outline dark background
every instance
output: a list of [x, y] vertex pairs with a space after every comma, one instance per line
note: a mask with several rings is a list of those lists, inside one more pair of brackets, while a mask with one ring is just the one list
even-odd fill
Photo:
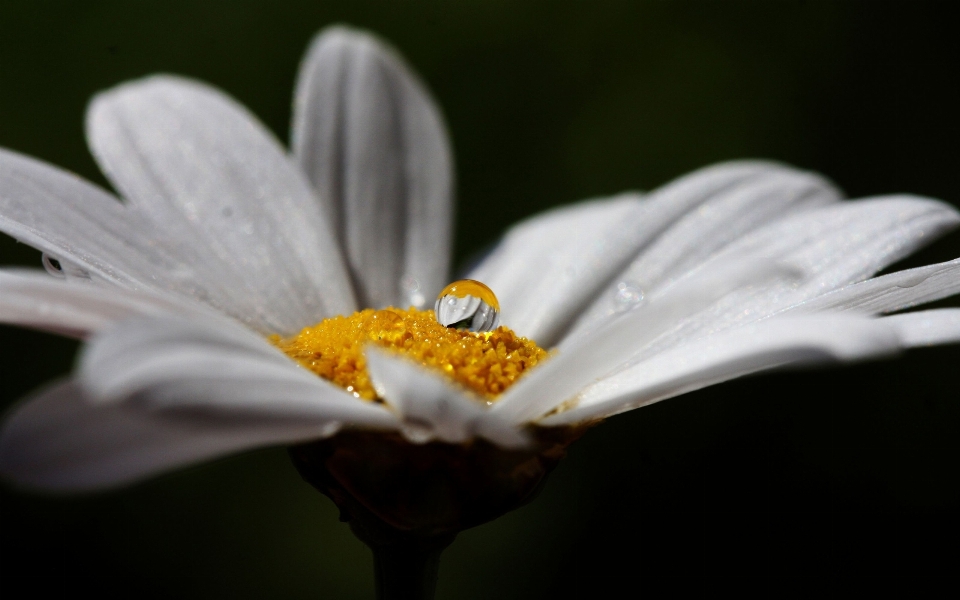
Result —
[[[281, 2], [61, 2], [1, 0], [0, 5], [0, 145], [45, 159], [106, 185], [86, 150], [81, 130], [85, 103], [95, 91], [156, 71], [176, 72], [209, 81], [240, 99], [286, 141], [293, 80], [301, 54], [313, 33], [328, 23], [344, 22], [374, 30], [394, 43], [424, 77], [446, 114], [456, 151], [458, 174], [457, 260], [495, 240], [510, 223], [548, 207], [627, 189], [648, 189], [712, 161], [746, 157], [773, 158], [823, 172], [853, 196], [911, 191], [960, 204], [960, 35], [949, 2], [559, 2], [502, 0]], [[648, 598], [711, 595], [779, 596], [900, 587], [916, 596], [937, 584], [955, 585], [960, 484], [960, 408], [956, 379], [960, 347], [910, 351], [901, 359], [834, 370], [766, 375], [732, 382], [617, 417], [588, 433], [572, 450], [535, 503], [461, 536], [444, 557], [439, 598], [575, 598], [611, 595], [621, 587]], [[0, 487], [0, 583], [4, 597], [25, 597], [18, 584], [59, 598], [90, 590], [104, 597], [371, 598], [371, 556], [338, 520], [332, 504], [301, 482], [281, 449], [254, 452], [156, 479], [123, 491], [69, 498], [43, 497]], [[0, 392], [4, 406], [71, 367], [76, 344], [42, 334], [1, 327]], [[910, 266], [960, 256], [960, 235], [953, 235], [904, 263]], [[0, 263], [40, 265], [38, 253], [7, 238], [0, 240]]]

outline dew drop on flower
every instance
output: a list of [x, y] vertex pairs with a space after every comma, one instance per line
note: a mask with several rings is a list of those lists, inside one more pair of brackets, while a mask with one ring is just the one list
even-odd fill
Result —
[[60, 279], [77, 280], [87, 280], [91, 279], [90, 273], [76, 264], [51, 254], [46, 253], [42, 253], [42, 263], [46, 271], [51, 275]]
[[468, 279], [454, 282], [445, 287], [438, 295], [435, 306], [435, 317], [440, 324], [450, 328], [465, 329], [475, 332], [483, 332], [495, 330], [499, 323], [499, 317], [500, 309], [498, 300], [490, 288], [480, 282]]
[[621, 281], [616, 286], [613, 300], [615, 312], [624, 312], [632, 309], [642, 303], [644, 296], [643, 290], [635, 282]]
[[426, 301], [420, 281], [416, 278], [409, 274], [402, 277], [400, 283], [400, 289], [402, 297], [402, 302], [416, 308], [422, 308]]
[[42, 253], [42, 264], [47, 272], [57, 278], [65, 278], [63, 266], [57, 258], [46, 253]]

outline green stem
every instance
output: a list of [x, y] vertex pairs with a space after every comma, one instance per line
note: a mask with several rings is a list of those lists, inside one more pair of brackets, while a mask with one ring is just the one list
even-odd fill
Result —
[[399, 434], [348, 429], [331, 438], [291, 447], [289, 455], [303, 478], [339, 506], [342, 521], [349, 523], [353, 533], [373, 551], [377, 594], [379, 600], [431, 600], [435, 594], [440, 554], [461, 531], [491, 520], [532, 500], [543, 486], [546, 476], [563, 456], [566, 446], [586, 431], [583, 427], [535, 429], [538, 441], [534, 449], [506, 450], [480, 439], [464, 444], [429, 443], [413, 445]]
[[386, 532], [379, 527], [365, 528], [356, 521], [351, 521], [351, 530], [373, 551], [376, 592], [376, 600], [434, 600], [441, 552], [455, 539], [455, 534], [446, 534], [435, 536], [421, 536], [394, 531]]
[[384, 546], [373, 549], [376, 590], [376, 599], [381, 600], [434, 600], [440, 559], [443, 548], [428, 549], [411, 544]]

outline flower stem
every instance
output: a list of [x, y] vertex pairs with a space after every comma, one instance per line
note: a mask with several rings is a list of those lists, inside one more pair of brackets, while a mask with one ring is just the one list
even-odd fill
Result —
[[415, 542], [384, 545], [373, 547], [376, 591], [376, 599], [381, 600], [430, 600], [434, 599], [441, 552], [446, 547]]
[[545, 482], [547, 475], [562, 457], [567, 445], [585, 432], [583, 428], [536, 429], [538, 443], [533, 448], [518, 450], [504, 449], [480, 439], [463, 444], [432, 443], [412, 444], [399, 434], [358, 430], [345, 430], [333, 437], [292, 447], [289, 454], [302, 477], [339, 506], [341, 521], [349, 523], [353, 533], [373, 551], [378, 600], [429, 600], [434, 597], [441, 551], [452, 543], [458, 532], [491, 520], [532, 500]]

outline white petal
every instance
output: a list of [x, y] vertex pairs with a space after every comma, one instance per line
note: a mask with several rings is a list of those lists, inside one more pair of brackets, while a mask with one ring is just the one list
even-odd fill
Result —
[[159, 287], [189, 294], [188, 289], [200, 280], [186, 261], [193, 257], [179, 255], [151, 228], [150, 224], [124, 207], [116, 198], [73, 174], [26, 156], [0, 149], [0, 231], [89, 273], [96, 278], [128, 287]]
[[208, 253], [206, 260], [243, 285], [235, 291], [254, 296], [257, 306], [276, 324], [275, 331], [291, 333], [326, 316], [352, 312], [354, 304], [347, 274], [330, 224], [307, 181], [271, 135], [248, 111], [220, 92], [196, 82], [167, 76], [157, 76], [122, 85], [96, 96], [87, 114], [87, 134], [91, 149], [105, 173], [131, 204], [148, 214], [162, 230], [194, 239]]
[[600, 378], [627, 366], [627, 362], [647, 344], [691, 315], [701, 311], [738, 287], [771, 278], [794, 275], [769, 262], [744, 261], [700, 273], [678, 283], [635, 309], [605, 321], [597, 328], [575, 337], [568, 338], [557, 348], [557, 354], [513, 385], [493, 406], [492, 411], [518, 423], [536, 418], [568, 399]]
[[72, 283], [52, 278], [44, 272], [25, 270], [0, 270], [0, 322], [24, 326], [81, 338], [119, 322], [137, 316], [171, 314], [175, 315], [194, 314], [215, 318], [204, 306], [182, 299], [145, 292], [121, 289], [112, 286]]
[[605, 417], [758, 371], [786, 366], [835, 361], [851, 361], [891, 354], [897, 351], [900, 341], [894, 328], [876, 319], [837, 315], [775, 318], [737, 328], [696, 340], [653, 357], [584, 390], [575, 408], [545, 418], [539, 423], [551, 426], [582, 422]]
[[814, 208], [839, 201], [842, 195], [829, 182], [814, 174], [782, 169], [770, 171], [719, 192], [692, 212], [686, 215], [668, 230], [632, 264], [622, 278], [639, 281], [643, 288], [651, 290], [679, 277], [702, 263], [719, 249], [761, 226], [780, 219], [797, 210]]
[[51, 491], [78, 491], [100, 489], [131, 483], [171, 470], [258, 447], [303, 442], [328, 436], [336, 431], [337, 423], [318, 419], [288, 420], [247, 420], [225, 421], [206, 420], [184, 415], [152, 414], [130, 405], [92, 405], [76, 382], [68, 381], [48, 388], [14, 408], [7, 416], [0, 432], [0, 475], [20, 486]]
[[896, 329], [904, 346], [911, 347], [928, 346], [960, 342], [960, 309], [938, 309], [908, 313], [881, 318], [880, 321]]
[[132, 403], [156, 410], [185, 410], [228, 417], [249, 416], [276, 418], [309, 418], [340, 421], [346, 425], [393, 427], [396, 418], [382, 407], [356, 399], [341, 389], [301, 368], [264, 340], [240, 327], [226, 322], [179, 319], [165, 317], [140, 319], [123, 323], [94, 337], [80, 355], [79, 379], [94, 401], [104, 403]]
[[837, 202], [842, 196], [832, 184], [816, 174], [780, 168], [765, 171], [718, 191], [670, 227], [636, 258], [594, 302], [578, 321], [577, 329], [615, 313], [616, 284], [625, 282], [648, 294], [652, 293], [701, 265], [719, 251], [750, 232], [793, 213]]
[[539, 215], [512, 228], [492, 254], [467, 276], [486, 283], [496, 294], [501, 306], [501, 321], [519, 334], [537, 340], [540, 345], [550, 345], [600, 286], [633, 254], [637, 244], [642, 242], [644, 230], [655, 226], [654, 220], [647, 220], [651, 205], [637, 194], [624, 194], [614, 198], [581, 203]]
[[224, 270], [211, 268], [205, 259], [210, 255], [198, 251], [189, 233], [165, 231], [151, 223], [139, 212], [123, 205], [114, 197], [73, 174], [28, 157], [0, 149], [0, 230], [56, 259], [76, 275], [71, 279], [97, 280], [132, 289], [175, 293], [212, 306], [264, 332], [275, 332], [277, 328], [257, 315], [259, 300], [248, 294], [238, 294], [236, 280], [226, 276]]
[[766, 257], [798, 268], [804, 277], [790, 282], [773, 280], [732, 293], [705, 312], [694, 317], [644, 350], [638, 358], [650, 356], [682, 342], [730, 327], [759, 320], [867, 276], [957, 225], [958, 217], [956, 210], [940, 202], [910, 196], [895, 196], [841, 203], [789, 217], [751, 234], [732, 244], [704, 268], [721, 268], [724, 262], [737, 260], [744, 255]]
[[960, 225], [960, 212], [943, 202], [914, 196], [900, 195], [864, 199], [834, 205], [784, 219], [730, 245], [726, 250], [731, 256], [760, 255], [786, 261], [799, 267], [812, 276], [789, 301], [794, 302], [825, 293], [853, 281], [862, 280]]
[[391, 354], [384, 350], [368, 345], [365, 351], [369, 373], [379, 396], [383, 398], [395, 408], [403, 420], [402, 430], [407, 438], [416, 443], [423, 443], [434, 439], [454, 443], [467, 441], [476, 436], [482, 436], [504, 447], [512, 448], [526, 445], [528, 441], [525, 435], [514, 426], [490, 411], [479, 398], [473, 398], [450, 382], [442, 375], [431, 371], [409, 360]]
[[442, 116], [424, 86], [394, 50], [373, 35], [342, 27], [324, 29], [313, 41], [301, 67], [295, 95], [292, 150], [332, 214], [363, 306], [419, 305], [436, 296], [446, 282], [451, 245], [453, 177], [453, 160]]
[[570, 324], [597, 295], [602, 287], [625, 268], [634, 257], [681, 217], [710, 199], [758, 180], [764, 180], [778, 173], [791, 172], [783, 165], [758, 161], [734, 161], [704, 168], [680, 178], [658, 189], [642, 200], [639, 194], [624, 194], [605, 201], [592, 201], [558, 209], [536, 216], [513, 227], [490, 256], [474, 269], [468, 277], [485, 282], [497, 295], [502, 308], [502, 321], [520, 334], [535, 339], [542, 345], [552, 345]]
[[790, 310], [805, 313], [832, 310], [849, 310], [870, 314], [898, 311], [960, 293], [960, 258], [951, 261], [897, 272], [849, 285], [799, 304]]

